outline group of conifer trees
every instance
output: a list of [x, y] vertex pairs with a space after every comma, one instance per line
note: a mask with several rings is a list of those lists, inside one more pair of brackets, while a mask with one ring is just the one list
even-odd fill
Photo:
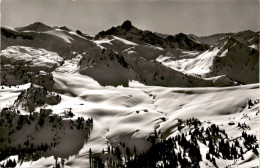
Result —
[[[258, 146], [256, 136], [250, 135], [243, 131], [242, 136], [235, 139], [230, 139], [225, 131], [219, 128], [219, 126], [215, 124], [211, 124], [209, 127], [205, 128], [201, 126], [201, 122], [197, 119], [192, 118], [185, 121], [180, 120], [176, 130], [180, 130], [177, 135], [169, 137], [168, 139], [160, 139], [161, 133], [156, 131], [146, 139], [151, 142], [151, 146], [147, 151], [139, 153], [136, 152], [136, 148], [130, 150], [125, 144], [121, 142], [115, 147], [110, 146], [105, 150], [103, 149], [101, 154], [94, 156], [90, 148], [89, 155], [90, 165], [94, 168], [101, 168], [106, 166], [110, 167], [147, 168], [153, 167], [160, 168], [171, 168], [180, 166], [184, 168], [189, 167], [199, 167], [199, 162], [202, 161], [202, 156], [200, 152], [199, 142], [206, 146], [207, 146], [209, 150], [206, 154], [206, 159], [210, 161], [216, 168], [217, 166], [216, 159], [227, 159], [229, 160], [244, 159], [243, 156], [248, 150], [252, 150], [257, 155], [259, 155], [257, 150]], [[189, 131], [185, 133], [181, 131], [187, 127]]]
[[[33, 112], [28, 115], [21, 115], [19, 110], [9, 107], [10, 108], [5, 108], [1, 111], [0, 116], [0, 161], [4, 160], [13, 155], [18, 155], [18, 160], [14, 160], [8, 159], [2, 166], [0, 163], [0, 167], [15, 167], [16, 164], [21, 163], [25, 160], [37, 160], [42, 157], [42, 154], [53, 148], [60, 143], [59, 138], [50, 142], [35, 144], [33, 140], [29, 138], [26, 141], [22, 142], [17, 146], [12, 144], [14, 140], [12, 137], [12, 135], [24, 130], [25, 128], [28, 129], [35, 126], [35, 129], [39, 131], [48, 127], [54, 131], [64, 130], [64, 122], [61, 116], [56, 115], [51, 113], [51, 109], [40, 109], [40, 113]], [[91, 118], [86, 119], [79, 117], [75, 120], [71, 120], [67, 121], [70, 125], [69, 129], [75, 129], [84, 131], [86, 135], [86, 141], [90, 135], [90, 133], [93, 128], [93, 119]]]

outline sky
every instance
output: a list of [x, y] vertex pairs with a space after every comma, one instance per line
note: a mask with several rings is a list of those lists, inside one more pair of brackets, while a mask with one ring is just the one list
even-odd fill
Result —
[[209, 35], [217, 33], [232, 32], [247, 30], [259, 31], [259, 0], [165, 0], [79, 0], [1, 0], [1, 22], [2, 26], [13, 27], [22, 27], [39, 21], [51, 26], [66, 26], [74, 30], [80, 30], [85, 33], [90, 34], [95, 34], [103, 30], [107, 30], [113, 26], [121, 25], [126, 20], [130, 20], [135, 27], [160, 33], [171, 34], [183, 33], [201, 35]]

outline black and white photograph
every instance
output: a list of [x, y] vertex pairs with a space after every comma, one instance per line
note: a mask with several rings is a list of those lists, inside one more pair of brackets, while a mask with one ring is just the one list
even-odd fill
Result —
[[259, 156], [260, 120], [259, 58], [260, 0], [0, 0], [1, 7], [0, 76], [0, 168], [259, 168], [260, 164]]

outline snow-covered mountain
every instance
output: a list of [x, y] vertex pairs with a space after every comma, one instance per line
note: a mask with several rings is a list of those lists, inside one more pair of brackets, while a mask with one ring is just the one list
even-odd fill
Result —
[[237, 33], [231, 36], [226, 36], [222, 37], [207, 50], [201, 53], [197, 53], [193, 58], [189, 57], [184, 57], [181, 59], [176, 60], [168, 56], [161, 56], [157, 58], [157, 61], [162, 62], [166, 66], [179, 71], [190, 74], [197, 74], [207, 78], [211, 77], [220, 76], [225, 76], [233, 80], [243, 84], [255, 83], [259, 82], [259, 39], [259, 35], [256, 33], [250, 33], [250, 38], [247, 31], [243, 32]]
[[[194, 46], [194, 50], [202, 50], [197, 48], [197, 46], [204, 46], [190, 39], [185, 35], [177, 35], [173, 38], [176, 38], [179, 48], [171, 48], [170, 44], [166, 49], [158, 47], [152, 46], [144, 41], [142, 45], [131, 42], [116, 36], [104, 37], [106, 39], [90, 40], [80, 33], [72, 31], [57, 29], [42, 31], [47, 25], [36, 23], [26, 27], [20, 31], [9, 28], [2, 28], [2, 43], [3, 55], [10, 46], [25, 46], [43, 49], [54, 52], [64, 59], [73, 59], [76, 55], [80, 55], [82, 57], [80, 62], [78, 71], [93, 78], [103, 85], [110, 85], [115, 86], [122, 85], [127, 86], [130, 80], [135, 80], [148, 85], [190, 87], [194, 86], [198, 87], [209, 86], [219, 86], [219, 83], [215, 85], [215, 80], [205, 79], [191, 75], [188, 75], [170, 68], [161, 64], [154, 60], [161, 55], [171, 54], [183, 48], [191, 50]], [[127, 20], [118, 29], [130, 30], [135, 29]], [[220, 85], [225, 86], [234, 85], [234, 82], [225, 82]], [[149, 35], [145, 36], [142, 32], [142, 36], [149, 37]], [[138, 34], [135, 38], [139, 38]], [[36, 28], [31, 30], [31, 27]]]
[[236, 33], [220, 34], [204, 37], [183, 34], [171, 35], [162, 34], [136, 28], [130, 21], [125, 21], [122, 25], [103, 31], [92, 37], [78, 30], [75, 31], [65, 26], [48, 26], [39, 22], [20, 28], [1, 27], [1, 81], [0, 96], [1, 102], [0, 111], [0, 167], [71, 167], [75, 168], [88, 167], [230, 167], [255, 167], [259, 166], [259, 64], [259, 33], [248, 31]]
[[248, 31], [243, 31], [235, 33], [223, 33], [215, 34], [207, 36], [198, 36], [193, 34], [189, 34], [188, 36], [193, 39], [202, 43], [207, 44], [211, 46], [215, 44], [219, 39], [226, 37], [231, 37], [245, 44], [250, 45], [254, 44], [258, 45], [259, 43], [259, 32], [254, 32], [250, 30], [246, 30]]
[[112, 27], [111, 29], [104, 31], [99, 32], [95, 37], [95, 39], [98, 39], [106, 37], [110, 35], [114, 35], [122, 38], [136, 43], [140, 45], [146, 44], [150, 44], [156, 46], [166, 48], [178, 48], [188, 50], [193, 50], [202, 51], [208, 48], [208, 46], [199, 42], [196, 41], [190, 38], [186, 35], [182, 33], [173, 36], [171, 35], [166, 36], [168, 37], [163, 37], [159, 35], [148, 30], [141, 30], [133, 26], [131, 22], [127, 20], [121, 25], [116, 27]]
[[237, 40], [231, 37], [226, 38], [228, 39], [223, 39], [219, 41], [216, 45], [220, 49], [213, 61], [211, 69], [211, 72], [213, 76], [218, 75], [222, 75], [224, 74], [228, 76], [232, 79], [237, 81], [241, 83], [255, 83], [259, 82], [259, 77], [258, 79], [259, 71], [259, 53], [258, 49], [253, 48], [249, 47]]

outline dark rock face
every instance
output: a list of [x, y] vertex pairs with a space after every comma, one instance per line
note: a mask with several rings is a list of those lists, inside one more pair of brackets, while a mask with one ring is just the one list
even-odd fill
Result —
[[129, 31], [132, 27], [132, 23], [128, 20], [127, 20], [120, 26], [127, 31]]
[[61, 26], [63, 27], [59, 27], [59, 29], [64, 30], [69, 32], [70, 31], [72, 30], [68, 28], [65, 26]]
[[150, 31], [144, 31], [142, 35], [141, 41], [142, 40], [149, 44], [155, 45], [159, 45], [166, 48], [167, 46], [165, 43], [164, 39], [158, 36]]
[[83, 35], [83, 34], [80, 30], [76, 30], [76, 33], [79, 35]]
[[[7, 30], [9, 29], [1, 28], [1, 35], [7, 38], [15, 39], [19, 37], [21, 37], [23, 39], [28, 40], [32, 40], [34, 39], [33, 36], [18, 32], [11, 31]], [[2, 40], [2, 37], [1, 38]]]
[[178, 44], [179, 48], [187, 50], [192, 50], [203, 51], [209, 49], [209, 46], [208, 45], [199, 43], [190, 38], [185, 34], [181, 33], [178, 34], [174, 36], [168, 36], [166, 39], [167, 42], [171, 44], [175, 42]]

